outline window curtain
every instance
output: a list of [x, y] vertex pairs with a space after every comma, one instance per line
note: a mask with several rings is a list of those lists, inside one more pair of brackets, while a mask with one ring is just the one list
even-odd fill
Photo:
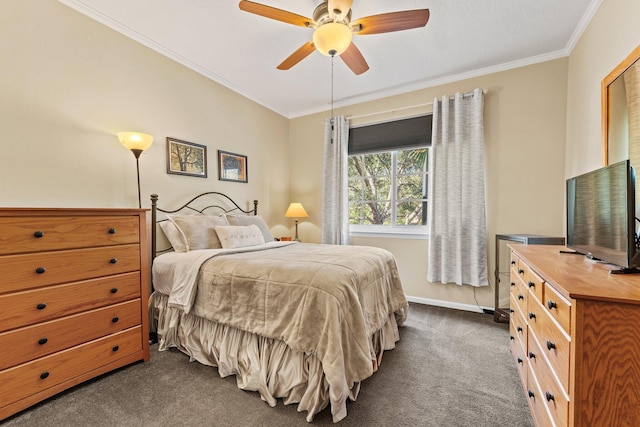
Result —
[[324, 124], [323, 184], [322, 217], [322, 243], [348, 245], [348, 226], [349, 222], [348, 209], [348, 173], [347, 168], [349, 125], [348, 120], [343, 116], [338, 116], [331, 118], [326, 118]]
[[483, 93], [480, 88], [469, 94], [457, 94], [452, 98], [443, 96], [441, 101], [434, 99], [432, 141], [430, 165], [430, 194], [428, 222], [429, 238], [428, 270], [427, 281], [434, 283], [454, 283], [461, 285], [488, 286], [487, 273], [486, 227], [485, 212], [483, 112]]

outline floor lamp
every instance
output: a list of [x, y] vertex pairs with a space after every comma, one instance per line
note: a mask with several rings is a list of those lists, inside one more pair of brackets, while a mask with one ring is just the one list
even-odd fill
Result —
[[294, 241], [300, 241], [298, 237], [298, 218], [304, 218], [308, 217], [308, 215], [301, 203], [291, 203], [286, 212], [285, 213], [285, 217], [290, 218], [295, 218], [295, 236]]
[[120, 142], [133, 153], [136, 159], [137, 181], [139, 208], [141, 208], [140, 179], [139, 164], [139, 157], [141, 153], [150, 147], [153, 141], [153, 136], [137, 132], [121, 132], [117, 134]]

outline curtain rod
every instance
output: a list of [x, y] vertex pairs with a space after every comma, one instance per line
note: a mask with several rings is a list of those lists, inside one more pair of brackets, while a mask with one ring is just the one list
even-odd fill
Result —
[[[346, 119], [354, 119], [366, 117], [383, 114], [392, 113], [409, 109], [412, 109], [421, 107], [432, 106], [434, 102], [427, 102], [429, 103], [424, 103], [408, 106], [390, 109], [382, 111], [375, 112], [357, 115], [346, 116]], [[466, 97], [473, 95], [473, 91], [462, 94], [464, 95], [461, 96]], [[487, 89], [483, 89], [483, 94], [485, 94], [489, 91]]]

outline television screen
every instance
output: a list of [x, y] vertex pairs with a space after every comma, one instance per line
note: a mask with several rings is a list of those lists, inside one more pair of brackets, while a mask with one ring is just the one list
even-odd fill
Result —
[[638, 268], [635, 227], [635, 191], [633, 171], [628, 159], [567, 180], [567, 246], [590, 257], [625, 268]]

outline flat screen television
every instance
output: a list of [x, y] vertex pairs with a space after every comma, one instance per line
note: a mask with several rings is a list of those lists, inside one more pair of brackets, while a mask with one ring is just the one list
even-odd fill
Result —
[[620, 267], [622, 272], [632, 271], [640, 267], [640, 253], [636, 231], [635, 200], [635, 175], [628, 159], [566, 180], [567, 247], [594, 259]]

